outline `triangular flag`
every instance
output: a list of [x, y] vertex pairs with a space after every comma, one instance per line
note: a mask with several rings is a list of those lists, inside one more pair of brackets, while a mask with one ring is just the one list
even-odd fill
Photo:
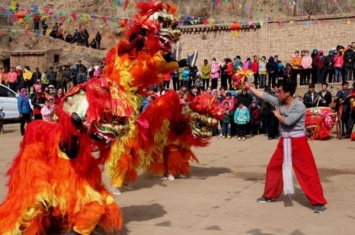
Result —
[[126, 10], [126, 8], [127, 8], [129, 4], [129, 0], [125, 0], [124, 7], [123, 11], [124, 10]]
[[28, 14], [25, 15], [25, 19], [27, 22], [31, 21], [31, 16]]
[[101, 18], [106, 25], [107, 23], [107, 21], [106, 16], [102, 16], [102, 18]]
[[17, 30], [15, 29], [11, 29], [10, 31], [12, 34], [16, 34], [17, 32]]
[[24, 34], [29, 37], [30, 35], [29, 36], [29, 32], [30, 31], [26, 30], [25, 29]]
[[15, 11], [17, 6], [17, 2], [13, 1], [11, 1], [10, 6], [11, 11]]
[[77, 18], [77, 14], [74, 12], [72, 12], [71, 15], [74, 20], [78, 19]]
[[262, 27], [264, 26], [264, 21], [260, 21], [259, 23], [261, 28]]

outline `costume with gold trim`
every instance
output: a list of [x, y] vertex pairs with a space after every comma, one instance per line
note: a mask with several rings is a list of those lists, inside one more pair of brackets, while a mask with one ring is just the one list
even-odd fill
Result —
[[188, 104], [180, 104], [180, 99], [178, 94], [173, 91], [169, 91], [150, 104], [144, 112], [139, 116], [138, 121], [143, 123], [147, 123], [149, 126], [141, 137], [139, 142], [145, 156], [151, 163], [148, 169], [153, 172], [155, 176], [162, 176], [166, 174], [170, 174], [174, 176], [182, 175], [186, 175], [190, 173], [190, 161], [198, 162], [198, 159], [192, 151], [190, 147], [203, 147], [207, 145], [212, 134], [212, 128], [217, 125], [218, 121], [222, 119], [223, 115], [223, 111], [219, 106], [216, 99], [206, 94], [202, 94], [194, 98], [192, 102]]
[[179, 22], [175, 15], [176, 9], [173, 5], [160, 2], [150, 1], [137, 3], [138, 13], [134, 16], [134, 20], [126, 25], [127, 30], [124, 36], [118, 43], [116, 47], [110, 50], [106, 60], [107, 64], [103, 75], [112, 81], [116, 82], [120, 87], [126, 91], [134, 111], [129, 120], [130, 130], [128, 134], [113, 144], [109, 159], [106, 165], [106, 169], [111, 181], [112, 186], [117, 187], [121, 187], [124, 182], [128, 183], [134, 181], [137, 177], [137, 169], [146, 168], [149, 164], [149, 160], [138, 152], [142, 152], [137, 142], [139, 130], [143, 128], [147, 128], [146, 123], [137, 121], [140, 111], [142, 96], [146, 94], [145, 90], [149, 89], [155, 84], [163, 83], [161, 73], [170, 73], [180, 66], [172, 57], [172, 52], [182, 32], [177, 27]]
[[[30, 235], [47, 234], [50, 229], [71, 230], [70, 234], [78, 234], [89, 235], [99, 225], [107, 231], [112, 232], [121, 228], [122, 221], [119, 207], [105, 187], [102, 181], [100, 165], [104, 164], [107, 160], [112, 141], [126, 134], [129, 128], [126, 121], [127, 117], [131, 115], [132, 109], [127, 105], [128, 100], [124, 93], [115, 84], [110, 84], [105, 80], [92, 79], [85, 84], [79, 85], [67, 93], [58, 107], [57, 112], [59, 118], [58, 122], [33, 121], [28, 125], [19, 150], [7, 174], [9, 178], [8, 185], [8, 193], [0, 207], [0, 235], [18, 235], [23, 234]], [[100, 151], [94, 158], [93, 151]]]

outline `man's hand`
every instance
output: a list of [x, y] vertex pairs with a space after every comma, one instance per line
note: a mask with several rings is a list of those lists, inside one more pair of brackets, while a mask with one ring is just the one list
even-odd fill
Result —
[[251, 87], [255, 88], [254, 82], [248, 83], [249, 82], [244, 82], [243, 88], [247, 90], [250, 90]]
[[279, 119], [279, 118], [281, 115], [279, 106], [275, 106], [275, 110], [273, 112], [275, 116], [275, 117]]

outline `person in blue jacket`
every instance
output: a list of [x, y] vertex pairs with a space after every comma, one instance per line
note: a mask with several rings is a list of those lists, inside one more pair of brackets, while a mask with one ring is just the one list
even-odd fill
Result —
[[27, 121], [27, 123], [31, 122], [31, 118], [32, 110], [30, 106], [30, 104], [29, 97], [25, 88], [22, 88], [20, 91], [20, 95], [18, 99], [18, 107], [20, 122], [20, 127], [21, 135], [23, 136], [25, 133], [25, 124]]
[[237, 138], [239, 141], [241, 140], [245, 141], [246, 133], [246, 126], [250, 119], [250, 114], [248, 108], [244, 106], [243, 102], [240, 102], [239, 100], [237, 108], [234, 114], [234, 122], [236, 123], [237, 127], [237, 131], [238, 135]]

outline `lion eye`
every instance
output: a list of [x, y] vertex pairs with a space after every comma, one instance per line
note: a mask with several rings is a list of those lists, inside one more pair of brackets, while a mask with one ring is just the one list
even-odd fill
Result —
[[163, 22], [165, 23], [161, 23], [161, 28], [166, 29], [168, 27], [167, 23]]

